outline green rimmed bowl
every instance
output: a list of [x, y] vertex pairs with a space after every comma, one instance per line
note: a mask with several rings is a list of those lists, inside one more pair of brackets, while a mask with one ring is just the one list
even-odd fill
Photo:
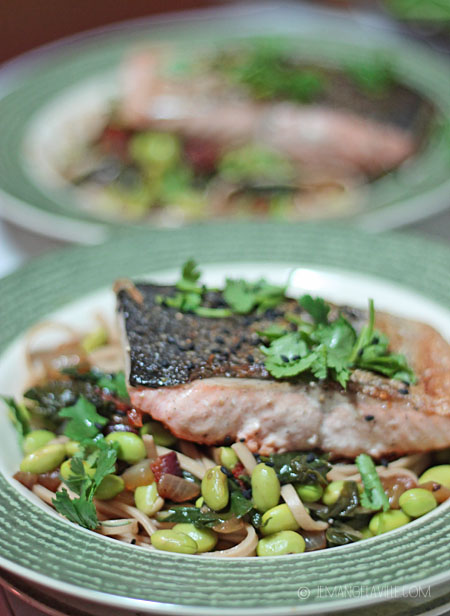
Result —
[[0, 210], [6, 218], [35, 231], [60, 238], [86, 243], [100, 242], [113, 230], [128, 223], [108, 221], [80, 208], [80, 196], [59, 178], [51, 159], [60, 155], [58, 149], [53, 153], [54, 136], [61, 133], [60, 127], [68, 124], [80, 132], [85, 117], [99, 116], [117, 92], [117, 68], [127, 49], [141, 43], [171, 41], [183, 48], [258, 34], [282, 35], [305, 57], [331, 64], [372, 57], [375, 52], [389, 58], [402, 80], [435, 106], [437, 123], [425, 147], [404, 166], [373, 183], [369, 193], [362, 192], [356, 208], [349, 210], [347, 220], [371, 230], [382, 230], [409, 223], [437, 212], [448, 206], [450, 166], [450, 132], [448, 126], [450, 115], [450, 85], [448, 64], [431, 51], [373, 28], [347, 22], [345, 18], [325, 13], [310, 12], [288, 5], [223, 9], [196, 13], [179, 19], [166, 18], [128, 24], [53, 46], [14, 65], [7, 71], [0, 103]]
[[[211, 614], [308, 614], [367, 609], [370, 604], [383, 602], [382, 614], [412, 614], [411, 601], [435, 601], [447, 589], [450, 576], [449, 530], [450, 526], [450, 503], [394, 532], [356, 544], [315, 553], [267, 559], [223, 559], [155, 553], [86, 531], [56, 516], [11, 478], [19, 463], [20, 451], [5, 412], [0, 412], [0, 566], [50, 590], [64, 592], [71, 601], [87, 600], [98, 606], [111, 606], [134, 613]], [[294, 267], [293, 286], [337, 301], [365, 305], [369, 295], [375, 299], [376, 306], [431, 323], [450, 339], [450, 249], [418, 239], [393, 235], [377, 236], [324, 225], [224, 224], [172, 230], [131, 232], [100, 246], [77, 248], [41, 258], [0, 282], [2, 305], [0, 341], [0, 390], [6, 394], [19, 393], [25, 379], [23, 359], [23, 331], [37, 321], [50, 317], [85, 330], [99, 308], [110, 318], [115, 310], [111, 284], [117, 277], [146, 275], [159, 280], [173, 280], [182, 262], [192, 255], [202, 265], [207, 283], [216, 284], [228, 274], [283, 280]]]

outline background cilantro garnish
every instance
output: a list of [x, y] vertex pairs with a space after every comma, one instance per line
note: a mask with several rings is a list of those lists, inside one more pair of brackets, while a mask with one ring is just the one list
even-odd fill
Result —
[[261, 279], [253, 283], [249, 283], [242, 279], [227, 279], [223, 293], [223, 297], [234, 313], [241, 314], [247, 314], [256, 309], [258, 313], [262, 313], [271, 308], [273, 308], [282, 302], [285, 297], [286, 288], [268, 283], [265, 279]]

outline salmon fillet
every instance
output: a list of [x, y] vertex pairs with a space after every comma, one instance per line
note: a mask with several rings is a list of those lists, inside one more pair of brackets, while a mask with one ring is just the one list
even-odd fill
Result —
[[186, 137], [209, 139], [230, 147], [254, 141], [273, 149], [301, 164], [302, 171], [319, 177], [319, 171], [325, 176], [335, 177], [336, 173], [344, 177], [363, 174], [376, 176], [397, 167], [415, 152], [417, 145], [411, 133], [392, 124], [373, 120], [348, 110], [335, 108], [331, 105], [303, 105], [286, 102], [263, 103], [244, 97], [232, 97], [217, 84], [197, 79], [172, 81], [161, 74], [162, 50], [150, 52], [140, 51], [128, 59], [123, 72], [123, 95], [119, 111], [124, 125], [138, 130], [147, 129], [175, 132]]
[[[276, 381], [265, 369], [259, 332], [274, 322], [285, 324], [284, 315], [286, 311], [304, 314], [297, 301], [289, 300], [262, 315], [236, 315], [216, 320], [179, 312], [158, 303], [157, 297], [173, 294], [175, 288], [143, 284], [136, 286], [144, 301], [139, 302], [124, 290], [118, 292], [118, 307], [124, 330], [129, 392], [134, 407], [160, 421], [178, 437], [201, 444], [216, 445], [243, 439], [252, 451], [264, 454], [294, 450], [322, 449], [337, 457], [353, 457], [364, 451], [376, 457], [429, 451], [450, 446], [450, 345], [429, 325], [377, 312], [376, 328], [389, 336], [392, 351], [403, 353], [416, 373], [418, 383], [410, 385], [362, 370], [354, 370], [346, 390], [334, 382]], [[358, 331], [367, 318], [365, 312], [346, 307], [332, 307], [332, 313], [342, 312]], [[205, 300], [213, 308], [224, 304], [220, 293], [208, 293]]]

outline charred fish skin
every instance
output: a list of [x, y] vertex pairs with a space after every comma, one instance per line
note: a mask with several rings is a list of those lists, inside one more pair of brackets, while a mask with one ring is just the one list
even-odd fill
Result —
[[[136, 284], [138, 290], [142, 295], [143, 301], [140, 305], [124, 289], [118, 292], [118, 309], [123, 318], [129, 350], [129, 384], [135, 387], [169, 387], [216, 376], [267, 379], [272, 379], [264, 366], [264, 357], [258, 347], [263, 343], [258, 333], [274, 322], [285, 322], [283, 316], [288, 306], [291, 312], [301, 313], [301, 307], [293, 300], [288, 300], [284, 306], [267, 312], [262, 315], [237, 315], [221, 318], [209, 318], [179, 311], [161, 304], [158, 298], [174, 296], [176, 287], [145, 284]], [[202, 305], [212, 308], [220, 308], [225, 305], [220, 292], [207, 292]]]

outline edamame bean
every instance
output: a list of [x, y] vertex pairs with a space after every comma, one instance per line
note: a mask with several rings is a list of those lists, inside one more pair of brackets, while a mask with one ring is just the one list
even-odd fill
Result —
[[96, 349], [101, 347], [105, 345], [108, 341], [108, 332], [105, 327], [101, 326], [88, 334], [82, 339], [81, 344], [82, 349], [87, 353], [90, 353]]
[[426, 470], [420, 477], [418, 481], [419, 485], [423, 483], [431, 482], [435, 482], [440, 484], [449, 489], [450, 489], [450, 464], [445, 464], [432, 467]]
[[218, 511], [224, 508], [228, 504], [229, 496], [229, 489], [226, 475], [221, 470], [220, 466], [216, 466], [207, 470], [202, 480], [201, 489], [201, 493], [207, 505], [213, 510]]
[[120, 477], [116, 475], [111, 474], [104, 477], [100, 484], [95, 493], [95, 498], [102, 500], [108, 500], [113, 498], [123, 491], [125, 487], [124, 480]]
[[319, 501], [323, 494], [323, 488], [318, 484], [311, 485], [303, 484], [298, 484], [294, 486], [300, 498], [304, 502], [314, 502]]
[[121, 432], [117, 431], [109, 434], [105, 437], [105, 441], [110, 442], [116, 442], [118, 445], [118, 452], [117, 457], [122, 460], [130, 464], [135, 464], [146, 457], [146, 451], [145, 446], [141, 438], [137, 435], [131, 432]]
[[150, 485], [137, 487], [134, 493], [135, 504], [138, 509], [144, 513], [149, 516], [153, 515], [156, 511], [156, 502], [159, 497], [156, 481]]
[[64, 460], [66, 453], [64, 444], [56, 443], [54, 444], [49, 444], [31, 453], [24, 458], [20, 466], [20, 470], [24, 472], [29, 472], [39, 474], [55, 470], [61, 463]]
[[437, 502], [432, 492], [422, 488], [414, 488], [405, 491], [399, 498], [399, 504], [403, 512], [410, 517], [417, 518], [429, 512], [437, 506]]
[[398, 528], [410, 522], [412, 519], [401, 510], [387, 510], [389, 511], [376, 513], [369, 522], [369, 529], [375, 536]]
[[276, 556], [288, 554], [301, 553], [305, 551], [305, 542], [303, 537], [299, 534], [291, 530], [284, 530], [286, 531], [281, 531], [259, 540], [256, 550], [258, 556]]
[[72, 457], [78, 452], [80, 448], [80, 444], [76, 441], [71, 440], [65, 443], [66, 452], [67, 456]]
[[[62, 463], [60, 469], [60, 474], [63, 480], [68, 480], [74, 474], [71, 468], [72, 460], [71, 458]], [[87, 475], [93, 477], [95, 473], [95, 469], [89, 466], [89, 464], [85, 461], [83, 461], [83, 466]]]
[[337, 481], [333, 481], [327, 485], [324, 491], [322, 498], [323, 503], [329, 506], [335, 504], [339, 498], [342, 492], [344, 485], [344, 480], [339, 480]]
[[200, 497], [199, 496], [195, 502], [195, 507], [197, 508], [201, 508], [203, 506], [204, 502], [204, 498], [201, 496]]
[[184, 533], [192, 538], [196, 542], [198, 547], [197, 549], [198, 553], [208, 552], [213, 550], [217, 544], [218, 538], [217, 534], [212, 529], [204, 528], [200, 529], [194, 526], [194, 524], [188, 523], [178, 523], [173, 528], [174, 531]]
[[228, 470], [232, 470], [238, 462], [238, 458], [234, 450], [230, 447], [221, 447], [219, 451], [219, 457], [221, 465], [228, 469]]
[[184, 533], [178, 532], [172, 529], [165, 530], [158, 530], [151, 535], [151, 542], [154, 547], [160, 550], [188, 554], [193, 554], [197, 552], [198, 548], [196, 541], [191, 538], [190, 536]]
[[43, 447], [52, 440], [56, 438], [56, 434], [48, 430], [42, 429], [30, 431], [25, 437], [23, 443], [23, 450], [26, 455], [28, 455], [39, 449]]
[[263, 463], [255, 465], [251, 476], [252, 498], [254, 507], [260, 512], [262, 513], [274, 507], [278, 504], [280, 497], [280, 483], [276, 474], [273, 468]]
[[367, 539], [374, 536], [374, 535], [370, 529], [368, 528], [370, 527], [366, 527], [360, 530], [360, 531], [362, 535], [362, 539]]
[[262, 517], [262, 523], [260, 529], [261, 534], [265, 536], [273, 534], [280, 531], [291, 530], [297, 530], [299, 526], [287, 504], [281, 504], [266, 511]]
[[140, 435], [152, 434], [155, 444], [166, 447], [170, 447], [174, 445], [177, 441], [176, 437], [159, 422], [151, 420], [144, 424], [140, 431]]
[[174, 165], [177, 161], [180, 155], [181, 145], [178, 137], [167, 133], [146, 132], [138, 134], [131, 139], [130, 144], [130, 151], [132, 158], [138, 162], [142, 166], [150, 169], [152, 173], [164, 170]]

